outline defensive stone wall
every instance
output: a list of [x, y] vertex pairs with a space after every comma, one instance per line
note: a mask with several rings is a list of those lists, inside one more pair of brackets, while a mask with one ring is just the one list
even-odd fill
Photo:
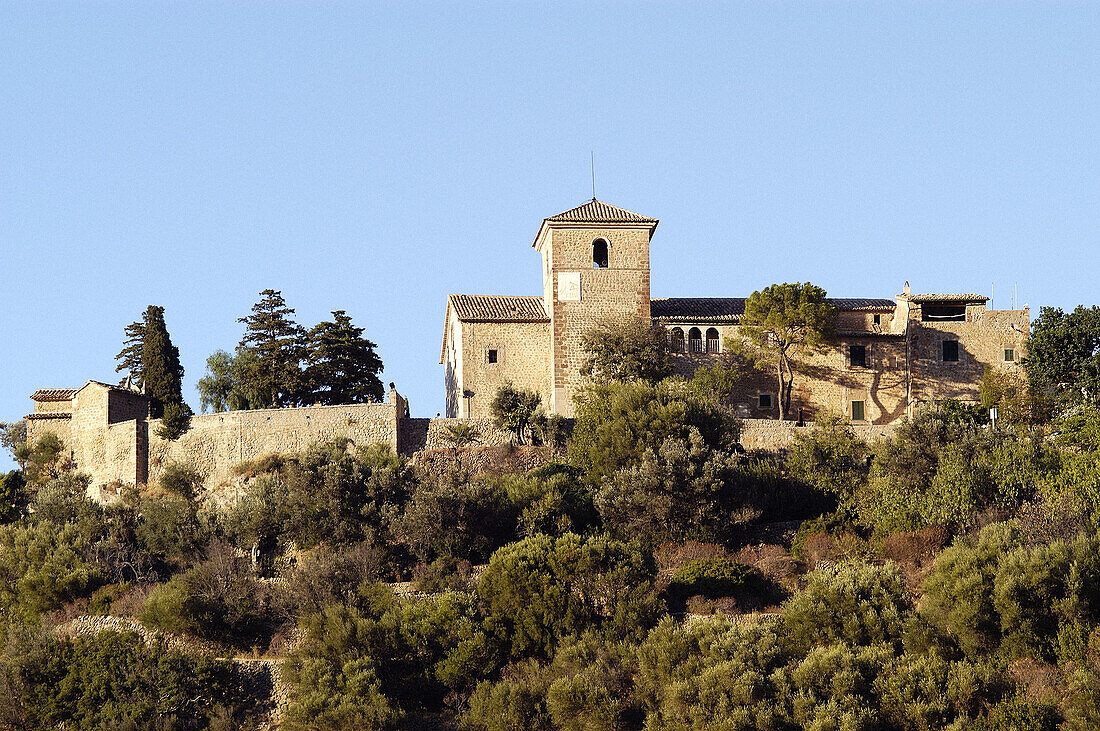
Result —
[[189, 430], [175, 441], [168, 441], [156, 435], [160, 420], [149, 421], [148, 481], [155, 482], [163, 473], [165, 468], [172, 463], [186, 463], [203, 474], [206, 487], [218, 493], [234, 490], [237, 482], [234, 468], [240, 463], [273, 453], [290, 453], [303, 450], [317, 441], [345, 436], [358, 445], [382, 443], [398, 450], [398, 416], [404, 402], [399, 402], [237, 411], [192, 416]]
[[480, 446], [504, 446], [512, 443], [512, 433], [496, 426], [490, 418], [441, 418], [425, 419], [403, 419], [399, 426], [399, 452], [408, 455], [424, 450], [451, 449], [454, 445], [448, 429], [459, 424], [468, 424], [473, 427], [475, 440], [472, 444]]

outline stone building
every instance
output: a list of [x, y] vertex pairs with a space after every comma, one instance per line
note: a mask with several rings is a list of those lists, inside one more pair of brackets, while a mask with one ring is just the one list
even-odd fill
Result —
[[[543, 296], [496, 296], [453, 294], [448, 297], [440, 362], [444, 365], [447, 416], [487, 418], [492, 397], [506, 381], [538, 392], [549, 411], [567, 417], [573, 414], [573, 395], [582, 382], [580, 337], [602, 319], [610, 317], [647, 317], [667, 330], [675, 371], [686, 376], [721, 356], [727, 338], [739, 339], [739, 324], [744, 311], [745, 298], [650, 298], [649, 244], [659, 221], [595, 200], [543, 220], [532, 245], [542, 258]], [[988, 311], [986, 297], [977, 294], [912, 294], [908, 286], [894, 298], [832, 298], [838, 309], [839, 345], [829, 352], [809, 357], [797, 375], [791, 411], [807, 418], [823, 410], [838, 413], [857, 424], [882, 425], [894, 423], [912, 412], [918, 403], [950, 398], [976, 402], [985, 367], [1015, 371], [1026, 352], [1029, 310]], [[751, 373], [735, 396], [738, 411], [745, 417], [769, 418], [779, 415], [774, 375]]]

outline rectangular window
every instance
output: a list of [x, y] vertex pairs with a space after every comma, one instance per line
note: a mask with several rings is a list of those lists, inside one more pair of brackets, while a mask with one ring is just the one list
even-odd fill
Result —
[[942, 343], [942, 360], [945, 362], [957, 362], [959, 359], [959, 344], [957, 340], [944, 340]]
[[1004, 349], [1004, 362], [1015, 362], [1015, 354], [1014, 349]]
[[849, 345], [850, 367], [866, 367], [867, 363], [866, 354], [866, 345]]
[[490, 364], [496, 364], [498, 361], [498, 349], [488, 349], [487, 354], [487, 362]]
[[851, 402], [851, 421], [865, 421], [865, 402], [861, 400]]
[[966, 310], [965, 305], [924, 305], [922, 308], [922, 321], [957, 321], [961, 322], [966, 320]]
[[873, 317], [873, 322], [876, 326], [881, 324], [881, 315], [879, 314], [874, 314]]
[[771, 394], [758, 394], [758, 405], [760, 409], [772, 409], [772, 398]]

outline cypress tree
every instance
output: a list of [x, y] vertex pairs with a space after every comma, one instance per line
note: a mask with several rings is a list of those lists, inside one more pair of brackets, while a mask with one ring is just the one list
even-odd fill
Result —
[[294, 310], [287, 306], [281, 292], [269, 288], [260, 293], [262, 298], [252, 309], [252, 314], [238, 320], [247, 327], [238, 349], [243, 385], [249, 394], [248, 399], [252, 408], [280, 407], [294, 405], [300, 402], [302, 391], [303, 329], [292, 320]]
[[364, 329], [353, 325], [350, 317], [342, 310], [332, 311], [333, 321], [323, 321], [309, 331], [307, 341], [305, 380], [311, 397], [314, 401], [328, 405], [380, 401], [383, 396], [383, 386], [378, 376], [383, 366], [375, 350], [376, 344], [363, 336]]
[[180, 362], [178, 350], [172, 343], [164, 321], [164, 307], [150, 305], [144, 314], [141, 354], [141, 380], [145, 394], [151, 398], [150, 408], [152, 418], [158, 418], [163, 415], [166, 404], [172, 404], [182, 407], [187, 412], [182, 396], [182, 379], [184, 370]]

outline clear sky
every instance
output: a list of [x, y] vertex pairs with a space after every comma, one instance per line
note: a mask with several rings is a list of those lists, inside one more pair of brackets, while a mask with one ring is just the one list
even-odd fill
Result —
[[159, 303], [186, 370], [185, 397], [197, 409], [196, 383], [211, 352], [236, 346], [243, 317], [265, 288], [280, 289], [307, 328], [341, 308], [366, 330], [416, 416], [443, 410], [443, 373], [438, 363], [446, 294], [540, 294], [540, 264], [530, 245], [541, 220], [591, 198], [590, 151], [595, 153], [596, 193], [602, 200], [661, 219], [651, 250], [653, 296], [744, 296], [775, 281], [814, 281], [835, 296], [890, 297], [909, 279], [915, 291], [992, 291], [996, 307], [1009, 307], [1013, 285], [1032, 308], [1096, 303], [1100, 225], [1100, 3], [548, 3], [6, 2], [0, 3], [0, 420], [16, 420], [33, 408], [28, 396], [38, 387], [74, 387], [92, 379], [112, 381], [124, 326]]

